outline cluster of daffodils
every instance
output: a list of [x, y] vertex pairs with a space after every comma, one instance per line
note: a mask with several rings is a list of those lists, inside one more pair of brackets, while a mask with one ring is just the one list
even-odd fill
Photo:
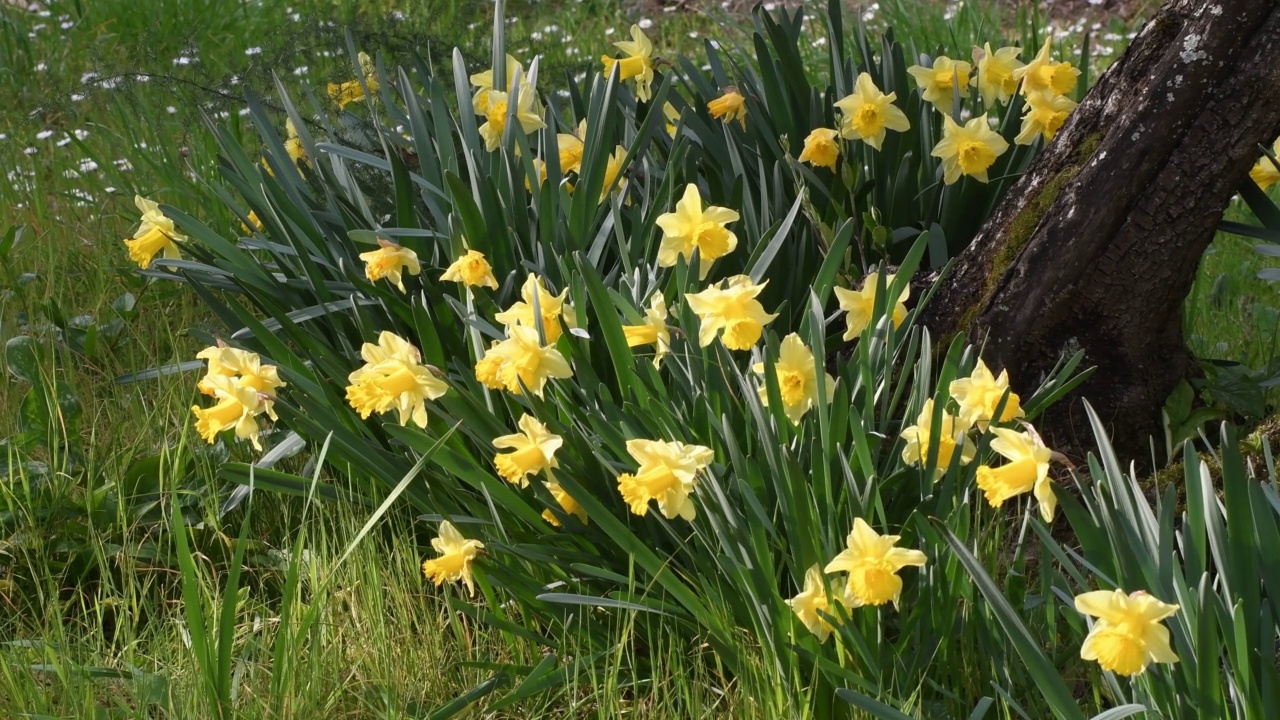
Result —
[[[924, 567], [928, 559], [922, 551], [897, 547], [900, 536], [878, 534], [863, 518], [856, 518], [847, 539], [847, 547], [822, 568], [815, 564], [806, 571], [801, 592], [787, 601], [800, 622], [823, 643], [856, 608], [898, 603], [904, 584], [899, 572], [906, 567]], [[1169, 629], [1160, 623], [1177, 612], [1179, 606], [1164, 603], [1142, 591], [1127, 594], [1118, 590], [1085, 592], [1075, 597], [1074, 604], [1078, 612], [1097, 619], [1080, 649], [1081, 659], [1098, 662], [1104, 670], [1126, 676], [1141, 675], [1151, 663], [1176, 663], [1179, 659], [1171, 647]], [[847, 572], [846, 578], [833, 586], [827, 575]]]
[[1007, 370], [996, 377], [980, 358], [972, 374], [950, 384], [949, 391], [958, 409], [954, 412], [945, 407], [938, 408], [931, 399], [925, 401], [915, 424], [904, 429], [901, 435], [906, 442], [902, 455], [904, 462], [921, 467], [932, 465], [936, 477], [941, 477], [953, 463], [969, 464], [976, 456], [976, 448], [970, 436], [970, 432], [991, 432], [990, 448], [1008, 462], [996, 467], [981, 465], [977, 471], [977, 484], [991, 506], [998, 508], [1010, 499], [1029, 492], [1033, 493], [1038, 502], [1040, 513], [1046, 522], [1052, 522], [1056, 507], [1056, 501], [1049, 475], [1049, 464], [1054, 455], [1031, 426], [1024, 423], [1022, 431], [991, 425], [1016, 421], [1023, 416], [1019, 395], [1010, 391]]
[[[993, 51], [989, 43], [972, 51], [977, 71], [972, 63], [940, 56], [928, 67], [918, 65], [907, 68], [926, 102], [931, 103], [943, 116], [943, 135], [931, 153], [942, 161], [945, 184], [953, 184], [964, 174], [984, 183], [989, 181], [988, 171], [1010, 145], [991, 127], [986, 112], [962, 125], [951, 116], [954, 103], [970, 96], [970, 87], [977, 87], [986, 108], [1009, 104], [1020, 91], [1025, 101], [1021, 130], [1014, 143], [1028, 146], [1041, 137], [1051, 140], [1077, 104], [1066, 95], [1075, 89], [1079, 71], [1068, 62], [1056, 62], [1050, 58], [1051, 44], [1048, 40], [1032, 62], [1024, 64], [1019, 60], [1020, 48], [1006, 47]], [[835, 102], [838, 116], [837, 128], [817, 128], [808, 135], [798, 161], [835, 170], [841, 151], [840, 139], [859, 140], [879, 152], [888, 131], [903, 132], [911, 128], [907, 116], [894, 104], [896, 93], [883, 93], [869, 73], [859, 74], [852, 94]]]
[[196, 385], [200, 392], [215, 399], [215, 404], [208, 408], [192, 406], [196, 430], [206, 442], [213, 443], [220, 432], [231, 428], [238, 438], [250, 441], [256, 450], [261, 451], [260, 432], [257, 416], [265, 414], [274, 421], [276, 417], [273, 407], [276, 390], [285, 385], [279, 378], [276, 366], [262, 364], [259, 355], [222, 345], [208, 348], [197, 354], [197, 358], [207, 361], [207, 373]]
[[[847, 539], [847, 547], [821, 569], [816, 565], [807, 569], [802, 592], [787, 602], [801, 621], [823, 643], [842, 619], [831, 602], [832, 598], [843, 608], [846, 618], [848, 612], [863, 606], [877, 606], [892, 602], [897, 605], [904, 583], [898, 573], [905, 567], [923, 567], [928, 560], [922, 551], [895, 547], [901, 536], [878, 534], [863, 518], [856, 518]], [[825, 574], [847, 573], [847, 577], [835, 588], [831, 587]]]
[[[932, 465], [938, 478], [954, 463], [969, 464], [976, 455], [976, 446], [968, 435], [971, 429], [994, 434], [989, 447], [1008, 462], [997, 467], [979, 466], [976, 483], [992, 507], [999, 507], [1008, 499], [1030, 492], [1036, 496], [1043, 520], [1052, 522], [1056, 501], [1047, 471], [1054, 454], [1028, 424], [1020, 431], [992, 425], [1016, 420], [1024, 415], [1017, 394], [1010, 392], [1006, 371], [996, 378], [980, 359], [971, 376], [953, 381], [949, 389], [958, 411], [936, 408], [932, 399], [926, 400], [915, 425], [905, 428], [900, 435], [906, 442], [902, 459], [910, 465]], [[800, 622], [823, 643], [854, 608], [897, 603], [904, 584], [898, 573], [905, 567], [923, 567], [928, 559], [921, 551], [898, 548], [899, 535], [880, 535], [864, 519], [856, 518], [845, 549], [821, 569], [816, 564], [806, 571], [801, 592], [787, 601]], [[1170, 644], [1168, 629], [1160, 623], [1179, 609], [1140, 591], [1129, 594], [1119, 590], [1087, 592], [1075, 597], [1075, 607], [1081, 613], [1098, 619], [1079, 651], [1083, 659], [1098, 662], [1104, 670], [1127, 676], [1141, 674], [1152, 662], [1171, 663], [1179, 661]], [[825, 575], [848, 572], [844, 581], [833, 588]], [[867, 285], [874, 288], [876, 278], [871, 278]]]
[[[798, 426], [810, 411], [834, 400], [837, 382], [796, 332], [783, 336], [776, 353], [760, 348], [766, 327], [778, 317], [760, 301], [767, 284], [744, 274], [707, 282], [717, 262], [738, 250], [737, 210], [709, 203], [692, 182], [655, 224], [663, 232], [654, 262], [658, 268], [695, 267], [701, 288], [669, 299], [660, 288], [648, 296], [640, 323], [621, 327], [629, 348], [652, 348], [652, 364], [659, 370], [671, 351], [670, 311], [675, 304], [697, 317], [697, 345], [753, 354], [750, 367], [759, 401]], [[996, 377], [980, 359], [971, 375], [951, 382], [946, 402], [925, 401], [914, 424], [901, 430], [903, 461], [942, 477], [949, 468], [974, 463], [981, 434], [1002, 463], [977, 467], [976, 484], [992, 507], [1031, 493], [1045, 522], [1052, 522], [1057, 502], [1048, 472], [1055, 455], [1023, 417], [1020, 396], [1010, 391], [1007, 371]], [[1032, 61], [1023, 64], [1018, 47], [974, 48], [973, 64], [944, 57], [908, 69], [926, 100], [943, 115], [943, 133], [932, 154], [941, 160], [946, 185], [966, 175], [982, 182], [1009, 144], [989, 126], [987, 113], [961, 124], [951, 115], [956, 102], [977, 88], [985, 108], [1009, 105], [1022, 96], [1024, 112], [1016, 145], [1052, 139], [1076, 104], [1068, 98], [1080, 73], [1067, 62], [1054, 62], [1048, 41]], [[575, 374], [562, 339], [582, 322], [565, 287], [556, 292], [551, 280], [530, 272], [520, 286], [519, 298], [490, 318], [502, 333], [485, 347], [476, 344], [473, 377], [489, 390], [539, 398]], [[878, 533], [866, 519], [855, 518], [844, 549], [826, 563], [807, 567], [800, 593], [786, 601], [802, 624], [823, 643], [858, 608], [897, 605], [904, 589], [902, 571], [929, 563], [923, 551], [899, 546], [901, 536]], [[446, 373], [426, 363], [411, 340], [386, 330], [360, 348], [361, 364], [348, 374], [345, 401], [363, 420], [384, 415], [403, 426], [429, 427], [428, 406], [451, 391]], [[669, 438], [631, 438], [625, 444], [629, 459], [613, 463], [617, 497], [635, 517], [655, 511], [667, 521], [697, 519], [699, 483], [713, 473], [714, 449]], [[1163, 621], [1178, 610], [1147, 595], [1117, 591], [1086, 592], [1075, 599], [1076, 610], [1096, 619], [1080, 655], [1119, 675], [1141, 674], [1151, 662], [1176, 662]], [[591, 522], [586, 510], [560, 482], [574, 477], [559, 418], [523, 413], [509, 431], [490, 440], [492, 473], [517, 489], [551, 497], [542, 516], [553, 527]], [[282, 383], [275, 367], [247, 351], [218, 346], [198, 354], [209, 365], [197, 388], [214, 399], [212, 407], [193, 407], [197, 432], [210, 444], [226, 429], [261, 450], [258, 415], [276, 418], [273, 406]], [[812, 130], [798, 161], [836, 171], [848, 142], [859, 141], [879, 152], [889, 133], [911, 130], [909, 118], [866, 72], [858, 75], [851, 95], [836, 101], [837, 127]], [[499, 83], [493, 69], [470, 76], [472, 112], [484, 122], [477, 128], [488, 152], [497, 152], [514, 132], [526, 135], [549, 127], [536, 87], [537, 70], [508, 55]], [[891, 274], [871, 271], [857, 288], [835, 288], [848, 342], [877, 326], [897, 328], [906, 320], [910, 288]], [[458, 582], [474, 595], [476, 562], [485, 546], [443, 520], [421, 571], [435, 585]], [[652, 101], [656, 62], [653, 44], [635, 25], [628, 40], [614, 43], [619, 53], [601, 58], [603, 75], [630, 84], [640, 102]], [[146, 270], [156, 256], [180, 258], [179, 243], [186, 240], [154, 202], [137, 197], [142, 223], [127, 245], [131, 259]], [[376, 248], [359, 255], [369, 283], [387, 283], [403, 294], [425, 268], [414, 249], [381, 237]], [[588, 128], [582, 120], [532, 163], [540, 183], [548, 178], [547, 162], [555, 159], [566, 191], [572, 193], [584, 166]], [[483, 253], [465, 248], [438, 277], [460, 285], [467, 296], [503, 286]], [[340, 109], [379, 90], [371, 57], [358, 54], [362, 79], [328, 85], [329, 96]], [[728, 129], [747, 126], [748, 98], [730, 85], [705, 106]], [[626, 202], [625, 147], [608, 151], [599, 203], [614, 195]], [[312, 162], [291, 120], [286, 125], [285, 149], [294, 164]], [[1280, 179], [1275, 163], [1263, 158], [1253, 176], [1263, 187]], [[681, 113], [668, 102], [662, 109], [670, 136], [677, 132]], [[250, 212], [244, 232], [262, 231], [262, 220]]]

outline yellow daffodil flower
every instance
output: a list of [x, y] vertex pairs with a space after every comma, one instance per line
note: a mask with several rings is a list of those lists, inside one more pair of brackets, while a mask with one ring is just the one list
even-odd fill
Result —
[[[545, 483], [546, 488], [566, 515], [574, 515], [585, 525], [588, 521], [588, 515], [586, 510], [556, 482], [552, 480]], [[561, 523], [554, 512], [548, 509], [543, 511], [542, 516], [547, 522], [556, 527], [561, 527]]]
[[484, 254], [475, 250], [469, 250], [452, 263], [441, 276], [442, 281], [462, 283], [471, 287], [478, 287], [482, 286], [497, 289], [499, 285], [490, 265], [486, 259]]
[[846, 585], [835, 591], [829, 590], [828, 583], [819, 566], [815, 564], [806, 571], [803, 590], [797, 595], [786, 601], [795, 614], [810, 632], [817, 636], [820, 643], [825, 643], [834, 628], [830, 619], [838, 618], [837, 611], [831, 602], [832, 598], [849, 609], [857, 606]]
[[[779, 389], [784, 411], [791, 422], [798, 424], [806, 413], [818, 404], [817, 385], [817, 368], [813, 354], [796, 333], [791, 333], [784, 338], [779, 347], [779, 357], [772, 367]], [[767, 386], [764, 380], [766, 369], [765, 362], [753, 364], [752, 371], [761, 376], [758, 394], [763, 406], [768, 407], [769, 402]], [[834, 398], [835, 380], [830, 374], [824, 373], [825, 383], [825, 403], [830, 403]]]
[[264, 226], [261, 220], [254, 211], [250, 211], [248, 215], [249, 224], [242, 222], [240, 224], [241, 231], [246, 234], [249, 234], [253, 232], [261, 232], [264, 230]]
[[284, 146], [288, 155], [294, 163], [301, 162], [309, 164], [309, 159], [305, 148], [298, 134], [292, 119], [286, 119], [286, 138], [284, 142]]
[[859, 74], [852, 94], [838, 101], [833, 105], [841, 112], [840, 133], [845, 139], [862, 140], [873, 149], [880, 150], [888, 129], [903, 133], [911, 127], [905, 114], [893, 104], [897, 93], [884, 94], [875, 84], [869, 73]]
[[512, 484], [518, 484], [522, 487], [528, 487], [528, 477], [548, 469], [558, 467], [553, 455], [563, 445], [563, 439], [549, 431], [545, 425], [526, 413], [517, 421], [521, 432], [502, 436], [495, 438], [492, 443], [495, 448], [512, 450], [512, 452], [496, 454], [494, 462], [499, 475]]
[[663, 108], [663, 113], [666, 120], [666, 133], [673, 139], [676, 137], [677, 127], [681, 117], [680, 111], [670, 102], [665, 102]]
[[[219, 377], [227, 377], [235, 380], [238, 386], [250, 388], [265, 395], [272, 395], [276, 389], [286, 384], [279, 379], [277, 366], [271, 365], [263, 365], [258, 354], [226, 346], [211, 346], [197, 353], [196, 357], [207, 361], [207, 374], [197, 383], [197, 388], [201, 393], [212, 396], [216, 394], [212, 379]], [[270, 399], [264, 399], [266, 410], [270, 412]]]
[[187, 240], [186, 236], [177, 232], [174, 222], [160, 211], [158, 203], [135, 194], [135, 204], [141, 214], [140, 226], [134, 233], [133, 238], [124, 240], [131, 260], [144, 270], [149, 268], [155, 256], [159, 254], [166, 258], [177, 259], [182, 255], [176, 242]]
[[654, 46], [637, 24], [633, 24], [630, 29], [631, 40], [612, 43], [615, 47], [625, 53], [625, 57], [617, 59], [605, 55], [601, 57], [604, 75], [608, 76], [612, 73], [614, 65], [618, 65], [619, 81], [635, 80], [635, 92], [638, 99], [643, 102], [650, 101], [654, 76], [652, 55]]
[[535, 293], [541, 316], [542, 330], [547, 343], [555, 343], [562, 334], [561, 318], [568, 289], [563, 290], [559, 295], [553, 295], [546, 290], [539, 278], [530, 273], [522, 287], [520, 300], [513, 304], [506, 310], [495, 315], [495, 320], [509, 327], [515, 325], [533, 328], [536, 335], [537, 325], [535, 320], [534, 299]]
[[949, 387], [949, 392], [959, 403], [959, 415], [965, 426], [976, 425], [985, 432], [990, 422], [1006, 422], [1023, 416], [1019, 394], [1009, 392], [1007, 400], [999, 418], [995, 418], [996, 407], [1009, 389], [1008, 371], [1003, 369], [999, 377], [995, 377], [980, 358], [972, 374], [968, 377], [952, 381]]
[[839, 144], [836, 139], [838, 133], [835, 129], [821, 128], [816, 128], [806, 137], [804, 146], [798, 160], [819, 167], [825, 167], [834, 171], [840, 152]]
[[494, 351], [501, 345], [501, 341], [494, 341], [475, 365], [475, 376], [481, 384], [491, 389], [500, 390], [505, 388], [501, 378], [501, 371], [504, 361], [502, 357]]
[[618, 181], [615, 187], [614, 183], [620, 173], [627, 157], [626, 148], [618, 144], [607, 160], [605, 172], [601, 188], [601, 192], [598, 202], [602, 204], [611, 192], [621, 195], [625, 194], [628, 182], [625, 177]]
[[[861, 290], [856, 291], [838, 287], [834, 288], [839, 304], [839, 308], [846, 313], [847, 329], [841, 339], [849, 340], [859, 337], [873, 319], [879, 275], [876, 271], [866, 276]], [[908, 313], [904, 302], [909, 299], [910, 289], [908, 284], [900, 293], [892, 309], [892, 321], [895, 329], [899, 327]], [[891, 287], [896, 275], [890, 274], [885, 281], [886, 288]]]
[[656, 219], [656, 224], [664, 231], [657, 257], [658, 267], [674, 267], [680, 255], [690, 261], [695, 249], [699, 251], [700, 261], [699, 277], [704, 280], [714, 261], [731, 253], [737, 247], [737, 236], [725, 226], [739, 219], [739, 214], [733, 210], [713, 205], [703, 208], [700, 193], [696, 185], [691, 183], [686, 186], [683, 197], [677, 202], [675, 212], [664, 213]]
[[[562, 176], [572, 172], [579, 172], [581, 165], [584, 148], [584, 140], [586, 136], [586, 122], [584, 118], [579, 124], [574, 133], [557, 133], [557, 145], [560, 171]], [[542, 173], [545, 181], [545, 168]]]
[[1176, 613], [1180, 606], [1165, 603], [1142, 591], [1126, 594], [1119, 589], [1112, 591], [1094, 591], [1077, 595], [1074, 600], [1075, 607], [1079, 613], [1098, 618], [1081, 648], [1080, 657], [1085, 660], [1097, 661], [1104, 670], [1121, 675], [1132, 676], [1143, 673], [1150, 663], [1175, 663], [1180, 660], [1170, 645], [1170, 632], [1161, 622]]
[[686, 300], [690, 309], [700, 317], [699, 345], [706, 348], [723, 330], [722, 343], [731, 350], [750, 350], [761, 337], [764, 326], [776, 318], [778, 314], [768, 314], [756, 298], [768, 282], [756, 285], [748, 275], [737, 275], [699, 293], [687, 295]]
[[414, 275], [419, 275], [421, 268], [418, 257], [414, 251], [381, 238], [378, 238], [379, 249], [359, 254], [359, 258], [366, 263], [366, 276], [369, 281], [376, 282], [384, 278], [390, 278], [391, 282], [403, 293], [407, 292], [402, 276], [404, 272]]
[[901, 537], [894, 535], [879, 535], [862, 518], [855, 518], [852, 530], [847, 538], [847, 549], [838, 554], [824, 569], [824, 573], [848, 572], [847, 587], [851, 608], [867, 605], [877, 606], [892, 601], [896, 608], [903, 586], [902, 580], [897, 573], [906, 566], [924, 567], [927, 560], [922, 551], [894, 547]]
[[639, 325], [626, 325], [622, 327], [628, 346], [634, 347], [652, 344], [656, 346], [653, 362], [655, 368], [659, 368], [663, 358], [670, 350], [670, 333], [666, 324], [668, 312], [664, 297], [661, 291], [655, 291], [651, 298], [643, 323]]
[[931, 68], [918, 65], [909, 67], [907, 71], [913, 78], [922, 92], [922, 98], [933, 105], [941, 113], [945, 116], [949, 115], [952, 109], [954, 97], [958, 92], [960, 98], [968, 98], [972, 66], [969, 62], [953, 60], [944, 56], [940, 56], [935, 59]]
[[957, 181], [961, 175], [968, 175], [984, 183], [988, 182], [988, 170], [1009, 147], [1005, 139], [989, 127], [987, 114], [968, 120], [964, 126], [960, 126], [948, 115], [944, 115], [944, 126], [943, 137], [932, 150], [932, 156], [942, 159], [944, 170], [944, 182], [949, 185]]
[[[489, 92], [487, 103], [486, 122], [479, 127], [479, 134], [485, 142], [486, 150], [491, 152], [497, 150], [501, 144], [506, 125], [509, 108], [509, 93], [494, 90]], [[516, 111], [515, 116], [522, 132], [527, 134], [546, 127], [543, 117], [543, 110], [533, 87], [523, 81], [516, 91]]]
[[[469, 79], [471, 85], [477, 88], [477, 93], [472, 97], [473, 109], [476, 115], [487, 116], [489, 107], [489, 93], [494, 90], [493, 75], [492, 69], [471, 75]], [[518, 74], [522, 76], [522, 82], [524, 82], [524, 70], [522, 64], [508, 53], [505, 57], [505, 81], [503, 86], [495, 89], [504, 92], [508, 90]]]
[[1028, 94], [1025, 113], [1019, 135], [1015, 139], [1015, 143], [1021, 145], [1031, 145], [1038, 137], [1043, 136], [1046, 142], [1051, 141], [1066, 120], [1071, 111], [1076, 107], [1077, 103], [1064, 95], [1057, 95], [1044, 91]]
[[1045, 522], [1052, 522], [1057, 503], [1048, 472], [1053, 453], [1045, 446], [1038, 436], [1005, 428], [990, 428], [996, 437], [990, 443], [991, 449], [1011, 462], [998, 467], [980, 466], [977, 471], [977, 487], [983, 491], [988, 502], [993, 507], [999, 508], [1006, 500], [1028, 492], [1033, 492], [1038, 502], [1040, 513]]
[[350, 405], [366, 420], [372, 413], [382, 413], [397, 409], [399, 424], [406, 425], [411, 421], [423, 429], [429, 423], [424, 401], [437, 399], [449, 389], [447, 383], [435, 377], [430, 369], [420, 363], [420, 354], [417, 348], [404, 339], [389, 331], [382, 331], [376, 344], [364, 343], [360, 353], [366, 364], [347, 377], [350, 384], [346, 389], [346, 397]]
[[438, 536], [432, 540], [432, 546], [439, 556], [422, 562], [422, 571], [437, 587], [446, 581], [461, 581], [467, 589], [469, 595], [474, 594], [472, 565], [480, 550], [484, 548], [484, 544], [477, 540], [465, 538], [449, 521], [442, 521], [439, 527]]
[[[1268, 157], [1264, 155], [1250, 171], [1250, 177], [1261, 189], [1265, 190], [1275, 183], [1280, 181], [1280, 168]], [[1277, 140], [1273, 147], [1273, 153], [1280, 157], [1280, 140]]]
[[690, 496], [696, 488], [696, 475], [715, 458], [711, 448], [671, 441], [634, 439], [627, 442], [627, 451], [640, 466], [635, 474], [623, 474], [618, 477], [620, 494], [635, 515], [646, 515], [651, 500], [656, 500], [660, 511], [668, 519], [679, 517], [692, 522], [696, 515], [696, 508]]
[[[363, 101], [366, 96], [359, 80], [353, 80], [340, 83], [329, 83], [327, 89], [331, 100], [341, 109], [351, 102]], [[380, 87], [375, 66], [371, 57], [363, 51], [358, 53], [358, 59], [369, 93], [376, 93]]]
[[1063, 95], [1074, 90], [1081, 71], [1068, 62], [1053, 62], [1050, 57], [1052, 49], [1052, 35], [1046, 39], [1040, 51], [1030, 63], [1014, 71], [1014, 78], [1023, 82], [1021, 90], [1024, 95], [1044, 91], [1057, 95]]
[[1019, 59], [1020, 47], [1003, 47], [993, 52], [990, 43], [985, 43], [983, 49], [974, 48], [974, 57], [977, 68], [976, 76], [969, 83], [978, 87], [984, 102], [988, 107], [1007, 104], [1018, 89], [1018, 81], [1015, 72], [1024, 65]]
[[229, 376], [217, 375], [207, 379], [207, 385], [217, 402], [210, 409], [192, 405], [191, 409], [196, 418], [195, 427], [199, 435], [210, 444], [215, 442], [217, 434], [227, 429], [234, 429], [236, 437], [250, 441], [256, 450], [262, 450], [259, 438], [260, 429], [255, 418], [263, 412], [276, 419], [264, 397], [258, 390]]
[[945, 410], [941, 414], [939, 432], [936, 441], [931, 434], [934, 411], [934, 401], [930, 398], [925, 401], [914, 425], [903, 429], [901, 436], [907, 443], [901, 455], [905, 463], [923, 468], [931, 452], [936, 452], [934, 475], [936, 479], [941, 477], [951, 465], [959, 448], [961, 464], [969, 464], [976, 454], [976, 447], [966, 434], [968, 424]]
[[572, 370], [564, 356], [552, 345], [542, 345], [536, 328], [519, 325], [507, 327], [508, 338], [493, 345], [476, 365], [476, 377], [489, 387], [500, 387], [515, 395], [523, 394], [521, 383], [541, 399], [547, 379], [572, 377]]
[[707, 103], [707, 107], [712, 118], [719, 119], [726, 123], [737, 120], [745, 131], [747, 110], [744, 96], [734, 87], [730, 86], [724, 89], [722, 96]]

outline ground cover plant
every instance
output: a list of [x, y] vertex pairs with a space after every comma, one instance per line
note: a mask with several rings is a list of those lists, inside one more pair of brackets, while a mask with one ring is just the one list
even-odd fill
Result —
[[[126, 230], [139, 256], [181, 234], [179, 262], [154, 257], [145, 274], [193, 284], [219, 316], [199, 329], [180, 362], [207, 346], [199, 428], [159, 460], [162, 487], [193, 476], [183, 459], [223, 425], [236, 426], [214, 446], [265, 463], [224, 465], [221, 477], [260, 488], [219, 523], [219, 498], [191, 488], [181, 515], [157, 501], [146, 520], [158, 532], [205, 520], [188, 545], [164, 543], [155, 564], [183, 577], [180, 608], [133, 584], [143, 566], [104, 551], [98, 562], [121, 565], [119, 592], [165, 623], [121, 623], [94, 607], [78, 623], [122, 626], [117, 642], [80, 644], [59, 622], [42, 623], [46, 638], [15, 637], [6, 676], [20, 712], [98, 712], [107, 685], [174, 716], [344, 711], [354, 715], [445, 716], [478, 702], [487, 712], [763, 715], [918, 715], [1076, 716], [1135, 701], [1171, 718], [1191, 710], [1267, 708], [1266, 619], [1234, 636], [1220, 665], [1216, 634], [1240, 608], [1268, 607], [1274, 592], [1231, 592], [1269, 573], [1248, 551], [1267, 542], [1274, 472], [1255, 495], [1229, 441], [1218, 462], [1232, 473], [1226, 508], [1254, 526], [1238, 533], [1202, 490], [1197, 502], [1110, 495], [1099, 487], [1138, 488], [1112, 455], [1086, 473], [1002, 486], [1016, 464], [1048, 458], [1014, 416], [1032, 420], [1082, 367], [1069, 364], [1034, 397], [1005, 396], [960, 340], [941, 350], [913, 320], [928, 286], [914, 286], [898, 309], [914, 267], [945, 262], [973, 221], [946, 214], [947, 202], [993, 203], [1002, 181], [948, 184], [931, 152], [945, 123], [905, 72], [917, 53], [852, 29], [841, 60], [815, 62], [798, 35], [830, 22], [815, 12], [802, 24], [758, 14], [754, 45], [655, 68], [648, 100], [639, 100], [644, 44], [632, 35], [610, 79], [599, 61], [560, 84], [531, 61], [508, 71], [501, 39], [487, 61], [403, 57], [403, 66], [352, 38], [336, 70], [312, 87], [260, 87], [247, 106], [256, 141], [219, 127], [222, 173], [203, 189], [226, 209], [163, 201]], [[1088, 631], [1073, 596], [1109, 587], [1144, 590], [1185, 610], [1190, 592], [1216, 592], [1214, 612], [1166, 619], [1178, 666], [1154, 666], [1133, 683], [1104, 674], [1078, 657]], [[888, 129], [879, 152], [864, 138], [809, 138], [810, 127], [839, 131], [862, 68], [889, 77], [910, 130]], [[901, 536], [892, 581], [846, 542], [869, 531]], [[451, 668], [436, 687], [405, 693], [404, 664]], [[252, 541], [250, 527], [298, 526], [317, 514], [328, 523], [289, 538]], [[540, 132], [523, 134], [524, 82], [545, 107]], [[1187, 547], [1171, 567], [1164, 533], [1185, 509]], [[140, 637], [167, 655], [102, 660]], [[710, 116], [715, 103], [734, 109], [730, 85], [745, 99], [746, 122]], [[309, 466], [265, 467], [304, 439]], [[918, 188], [905, 208], [866, 177]], [[1212, 482], [1208, 466], [1187, 455], [1185, 484]], [[1046, 525], [1039, 517], [1061, 498], [1072, 527]], [[1022, 121], [1014, 95], [1001, 128], [1012, 145]], [[78, 689], [70, 698], [36, 700], [48, 681]], [[346, 662], [358, 676], [338, 690], [322, 686]], [[773, 88], [761, 55], [794, 74]], [[547, 357], [546, 386], [526, 362], [535, 353]], [[919, 148], [910, 161], [882, 162], [901, 147]], [[1029, 161], [1035, 147], [999, 156], [1009, 164]], [[1027, 490], [1027, 503], [1001, 497], [1000, 487]], [[1107, 550], [1159, 547], [1150, 559]], [[262, 488], [311, 497], [292, 505]], [[977, 85], [959, 113], [981, 110]], [[189, 676], [154, 671], [170, 663], [192, 668]], [[459, 644], [418, 641], [445, 631]], [[835, 146], [837, 174], [821, 166]], [[494, 375], [475, 372], [490, 355]], [[724, 326], [703, 346], [705, 327]]]

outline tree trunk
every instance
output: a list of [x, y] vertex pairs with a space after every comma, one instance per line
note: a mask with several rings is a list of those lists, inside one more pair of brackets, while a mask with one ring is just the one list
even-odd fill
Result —
[[[1260, 152], [1258, 147], [1280, 135], [1280, 2], [1273, 0], [1170, 0], [1092, 89], [1033, 167], [1020, 179], [957, 263], [928, 309], [927, 323], [938, 334], [966, 331], [981, 344], [988, 366], [1008, 368], [1016, 388], [1026, 393], [1062, 355], [1083, 349], [1096, 374], [1075, 394], [1090, 401], [1114, 434], [1113, 441], [1127, 458], [1149, 458], [1148, 437], [1159, 430], [1160, 408], [1178, 381], [1187, 375], [1192, 359], [1183, 339], [1182, 305], [1191, 288], [1201, 258], [1228, 203]], [[1091, 447], [1092, 439], [1078, 399], [1072, 399], [1043, 422], [1052, 441], [1071, 449]]]

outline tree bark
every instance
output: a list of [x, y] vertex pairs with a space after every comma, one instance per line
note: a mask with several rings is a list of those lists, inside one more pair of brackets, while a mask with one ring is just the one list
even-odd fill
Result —
[[1183, 338], [1182, 305], [1191, 288], [1200, 260], [1229, 201], [1260, 154], [1259, 145], [1280, 136], [1280, 61], [1280, 2], [1273, 0], [1170, 0], [1134, 40], [1123, 56], [1101, 77], [1033, 167], [1015, 185], [958, 262], [929, 307], [926, 321], [936, 333], [966, 331], [981, 344], [988, 366], [1008, 368], [1017, 390], [1030, 391], [1061, 356], [1082, 348], [1096, 373], [1075, 395], [1043, 422], [1049, 438], [1067, 449], [1091, 448], [1092, 437], [1078, 398], [1087, 398], [1110, 427], [1116, 447], [1132, 459], [1149, 458], [1148, 436], [1159, 431], [1160, 409], [1177, 382], [1188, 374], [1192, 360]]

